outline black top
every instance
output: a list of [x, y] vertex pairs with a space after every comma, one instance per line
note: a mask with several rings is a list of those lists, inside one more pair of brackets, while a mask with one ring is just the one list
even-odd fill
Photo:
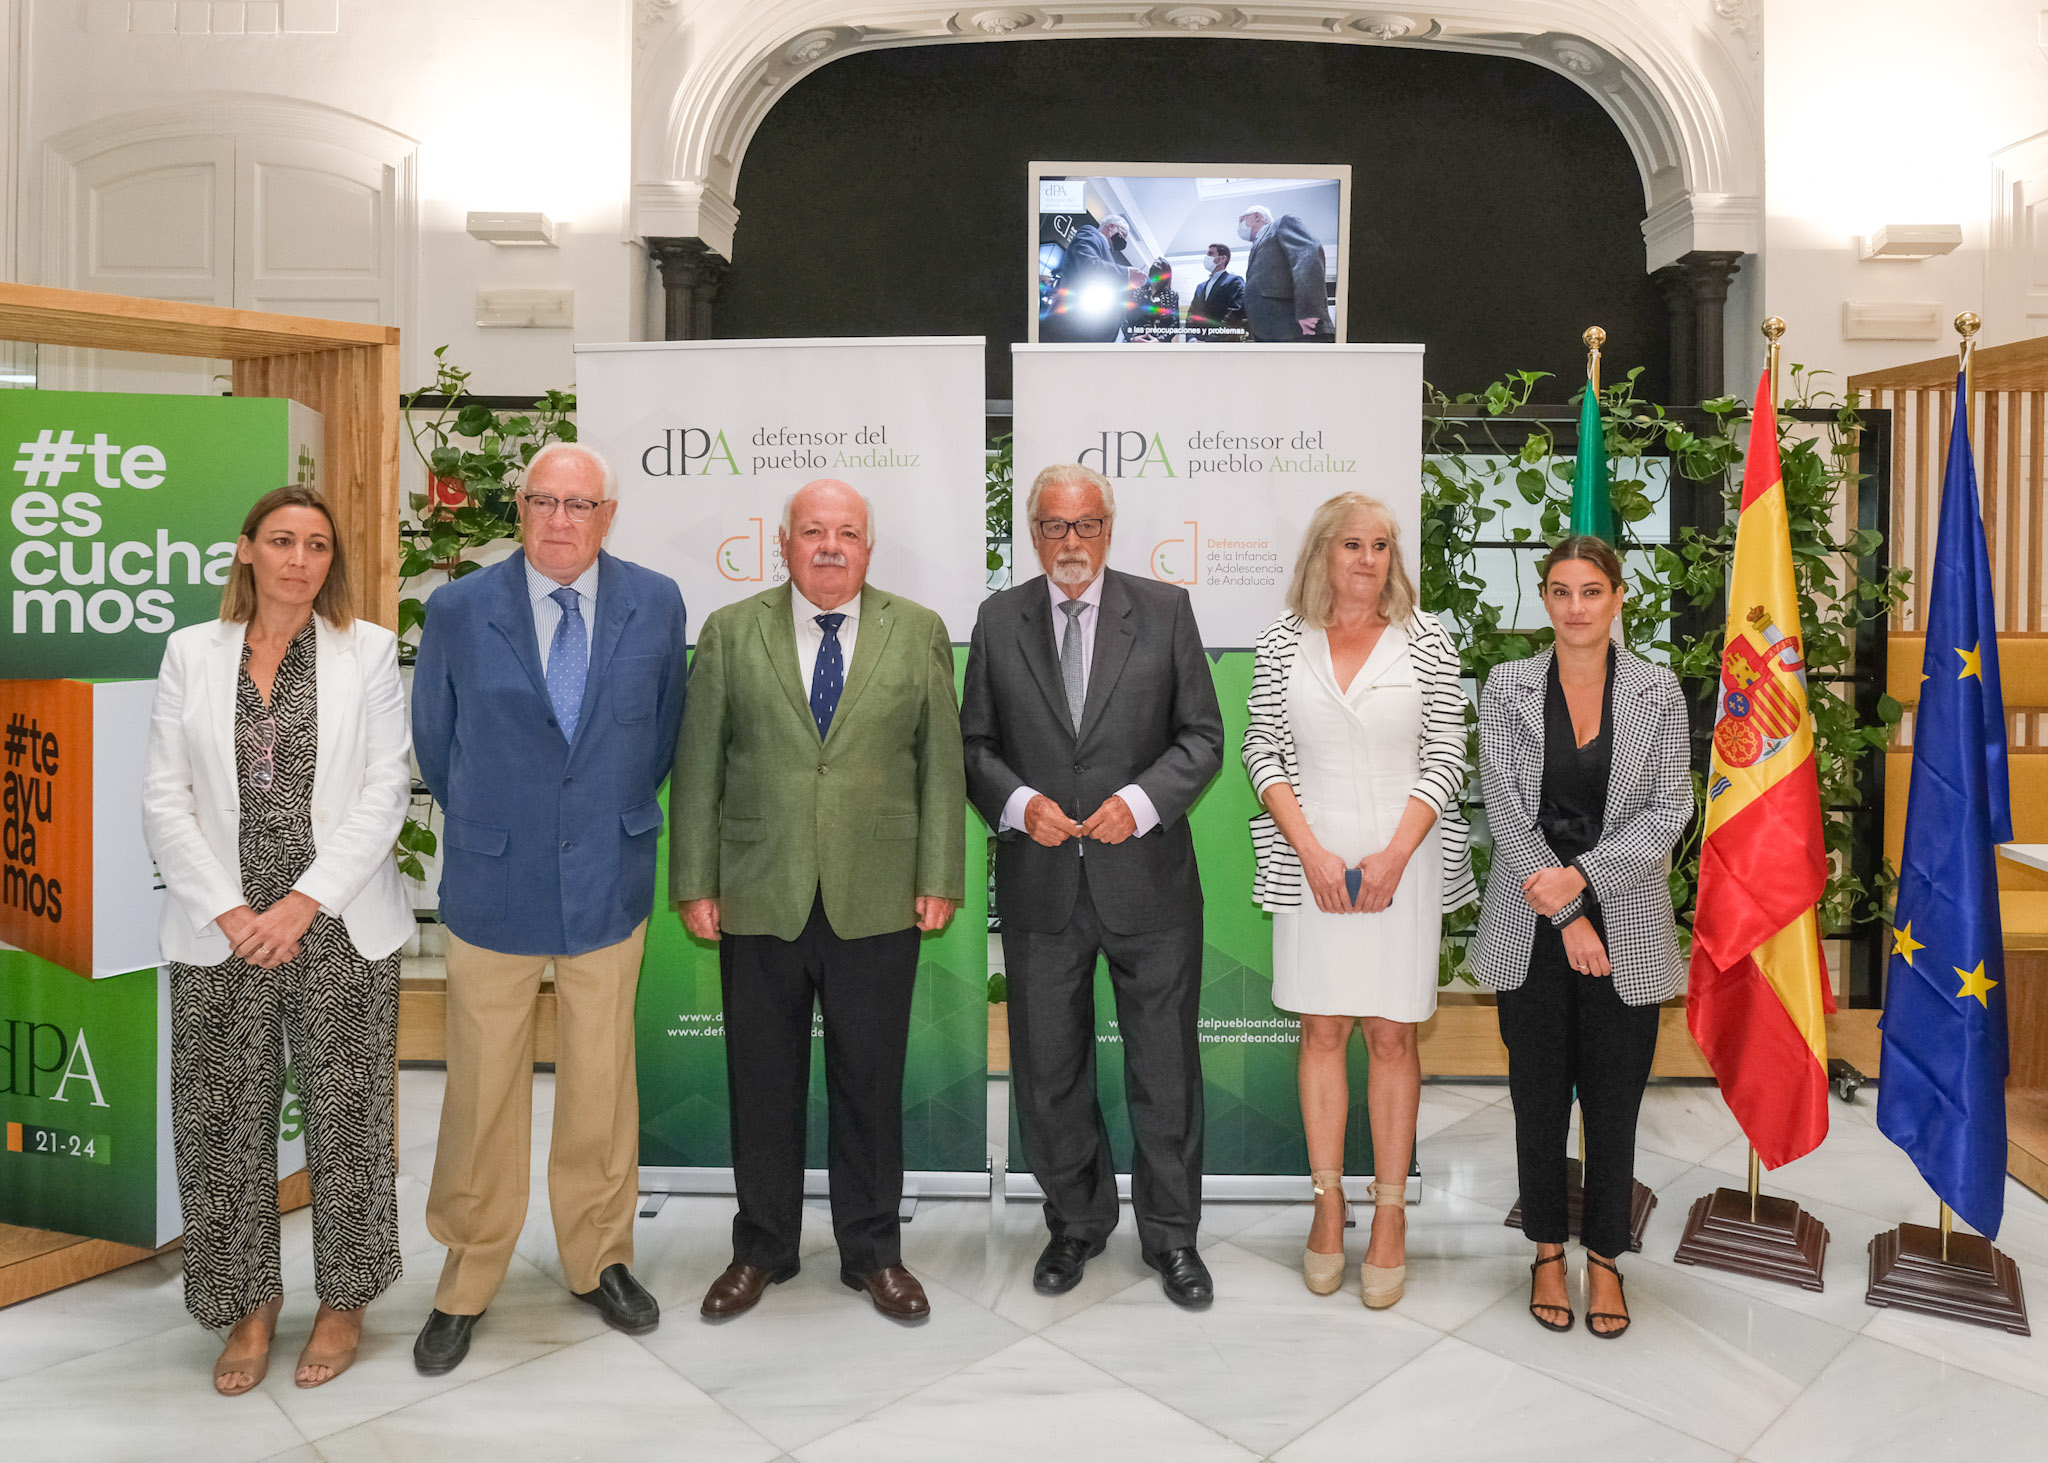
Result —
[[[1579, 747], [1554, 655], [1549, 668], [1546, 691], [1544, 771], [1538, 823], [1559, 862], [1569, 866], [1596, 844], [1603, 827], [1612, 759], [1612, 696], [1616, 672], [1616, 654], [1610, 645], [1603, 690], [1599, 730], [1591, 741]], [[1560, 931], [1546, 918], [1539, 918], [1531, 962], [1569, 971]], [[1606, 936], [1600, 911], [1589, 888], [1584, 909], [1604, 942]]]

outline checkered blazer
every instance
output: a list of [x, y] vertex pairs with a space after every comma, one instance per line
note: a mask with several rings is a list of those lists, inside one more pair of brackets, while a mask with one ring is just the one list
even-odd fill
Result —
[[[1630, 1006], [1658, 1003], [1679, 991], [1684, 976], [1666, 875], [1671, 852], [1693, 811], [1687, 708], [1674, 674], [1621, 648], [1616, 657], [1611, 772], [1602, 832], [1594, 848], [1575, 862], [1601, 907], [1607, 938], [1607, 953], [1620, 996]], [[1479, 983], [1495, 992], [1516, 989], [1527, 979], [1537, 918], [1521, 896], [1521, 884], [1532, 872], [1559, 864], [1537, 822], [1544, 768], [1546, 691], [1553, 650], [1497, 666], [1485, 683], [1480, 710], [1482, 787], [1496, 852], [1470, 954]], [[1584, 894], [1550, 919], [1560, 929], [1583, 913]]]
[[[1469, 861], [1470, 828], [1459, 808], [1469, 769], [1466, 755], [1467, 701], [1460, 680], [1460, 657], [1436, 617], [1417, 610], [1406, 626], [1409, 656], [1425, 698], [1419, 776], [1411, 795], [1432, 807], [1438, 816], [1443, 877], [1442, 909], [1448, 913], [1479, 898]], [[1259, 637], [1249, 706], [1250, 720], [1240, 753], [1256, 794], [1276, 782], [1298, 782], [1296, 743], [1286, 717], [1285, 696], [1307, 622], [1290, 612], [1269, 626]], [[1304, 878], [1297, 854], [1267, 812], [1249, 819], [1256, 860], [1253, 899], [1267, 910], [1295, 909], [1302, 903]]]

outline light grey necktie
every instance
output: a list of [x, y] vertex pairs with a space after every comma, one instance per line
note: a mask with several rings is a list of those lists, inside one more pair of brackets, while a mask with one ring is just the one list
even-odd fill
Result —
[[1075, 729], [1078, 735], [1085, 696], [1084, 669], [1084, 652], [1080, 616], [1087, 606], [1084, 600], [1070, 599], [1061, 603], [1060, 608], [1068, 618], [1061, 645], [1060, 662], [1065, 695]]

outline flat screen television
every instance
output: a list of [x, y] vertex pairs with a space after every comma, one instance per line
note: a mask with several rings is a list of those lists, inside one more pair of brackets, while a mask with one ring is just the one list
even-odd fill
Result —
[[1029, 167], [1033, 256], [1029, 341], [1126, 344], [1341, 343], [1345, 339], [1350, 191], [1350, 166], [1035, 162]]

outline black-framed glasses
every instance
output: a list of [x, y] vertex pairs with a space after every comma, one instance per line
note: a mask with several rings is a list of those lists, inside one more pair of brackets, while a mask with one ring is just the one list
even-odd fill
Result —
[[1103, 533], [1107, 520], [1098, 516], [1075, 520], [1053, 519], [1037, 520], [1036, 524], [1040, 537], [1049, 540], [1065, 539], [1070, 529], [1080, 539], [1094, 539]]
[[585, 522], [602, 506], [604, 501], [578, 497], [562, 498], [552, 494], [523, 492], [519, 495], [530, 513], [541, 518], [552, 517], [558, 509], [565, 512], [572, 522]]

